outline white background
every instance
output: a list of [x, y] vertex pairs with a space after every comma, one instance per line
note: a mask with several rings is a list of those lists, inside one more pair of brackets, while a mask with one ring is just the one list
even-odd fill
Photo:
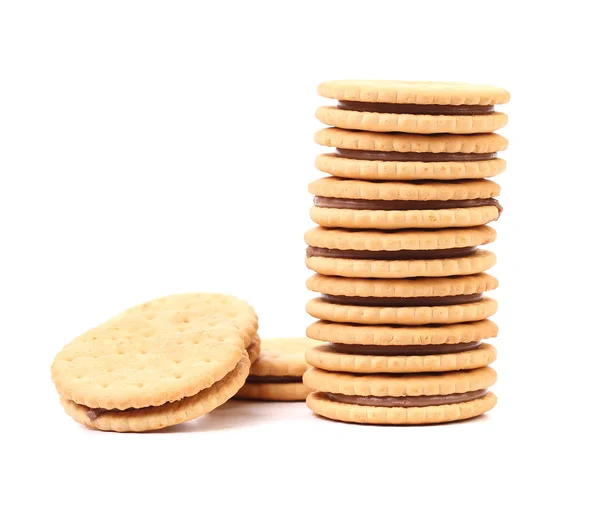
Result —
[[[592, 478], [597, 471], [597, 410], [598, 296], [598, 159], [600, 124], [598, 101], [598, 28], [591, 2], [272, 2], [120, 2], [0, 2], [1, 335], [2, 421], [3, 504], [59, 499], [64, 503], [219, 503], [235, 499], [251, 502], [417, 503], [538, 502], [552, 497], [589, 504], [598, 498]], [[308, 183], [321, 175], [312, 166], [318, 150], [311, 137], [320, 126], [312, 114], [323, 101], [315, 92], [319, 81], [341, 78], [460, 80], [500, 85], [511, 91], [510, 125], [500, 132], [510, 139], [507, 172], [499, 178], [505, 212], [498, 223], [497, 264], [499, 312], [498, 408], [476, 421], [443, 426], [394, 428], [347, 425], [318, 419], [302, 404], [231, 404], [197, 421], [161, 433], [130, 435], [95, 432], [76, 425], [61, 409], [48, 371], [55, 354], [74, 337], [132, 304], [166, 294], [191, 291], [221, 291], [249, 300], [259, 314], [262, 338], [301, 335], [311, 320], [303, 311], [306, 300], [303, 232], [310, 227]]]

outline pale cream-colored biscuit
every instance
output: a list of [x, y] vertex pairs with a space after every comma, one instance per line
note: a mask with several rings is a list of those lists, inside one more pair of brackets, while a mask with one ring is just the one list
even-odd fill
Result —
[[317, 224], [324, 227], [336, 227], [354, 229], [369, 229], [394, 230], [411, 228], [432, 229], [477, 226], [485, 225], [498, 219], [500, 212], [496, 206], [483, 206], [479, 207], [433, 210], [419, 210], [397, 211], [337, 209], [313, 206], [310, 210], [310, 218]]
[[337, 296], [360, 297], [400, 297], [404, 298], [421, 297], [448, 297], [480, 293], [497, 288], [498, 282], [496, 278], [486, 273], [480, 273], [475, 275], [434, 278], [398, 279], [361, 279], [327, 276], [316, 274], [312, 275], [306, 282], [307, 288], [312, 291]]
[[319, 85], [317, 90], [320, 96], [343, 101], [356, 101], [378, 103], [411, 104], [430, 105], [489, 105], [502, 104], [509, 101], [510, 95], [505, 89], [496, 86], [458, 82], [409, 81], [393, 80], [367, 80], [345, 79], [325, 81]]
[[306, 371], [307, 367], [305, 359], [305, 354], [306, 350], [319, 344], [313, 340], [305, 337], [299, 338], [285, 338], [263, 339], [261, 345], [261, 352], [258, 359], [251, 368], [250, 375], [257, 376], [301, 376]]
[[259, 335], [255, 334], [250, 345], [246, 350], [248, 354], [251, 365], [257, 360], [261, 350], [261, 339]]
[[308, 245], [321, 248], [345, 250], [384, 251], [419, 250], [436, 250], [469, 247], [484, 245], [494, 241], [496, 237], [496, 231], [488, 226], [481, 226], [458, 229], [422, 230], [402, 230], [390, 232], [385, 232], [373, 230], [359, 230], [335, 229], [316, 227], [305, 233], [304, 238]]
[[239, 399], [275, 401], [304, 401], [308, 395], [312, 390], [306, 386], [302, 382], [290, 383], [247, 383], [239, 390], [235, 397]]
[[159, 313], [134, 313], [108, 322], [85, 333], [68, 344], [56, 357], [52, 366], [52, 378], [59, 394], [64, 398], [89, 408], [117, 409], [140, 408], [158, 406], [193, 396], [224, 378], [240, 361], [245, 352], [242, 332], [230, 321], [222, 318], [208, 317], [192, 311], [163, 311]]
[[494, 322], [488, 319], [484, 320], [457, 324], [447, 324], [435, 326], [398, 326], [343, 324], [326, 321], [317, 321], [308, 327], [306, 333], [308, 337], [319, 341], [345, 344], [374, 345], [436, 345], [468, 343], [496, 337], [498, 333], [498, 327]]
[[497, 310], [497, 302], [493, 299], [486, 297], [480, 301], [463, 304], [445, 306], [423, 307], [372, 307], [336, 304], [328, 302], [320, 298], [309, 300], [306, 306], [307, 313], [316, 318], [328, 321], [343, 323], [394, 325], [411, 325], [450, 324], [482, 320], [492, 316]]
[[421, 134], [438, 134], [443, 133], [462, 134], [485, 133], [492, 132], [505, 126], [508, 121], [508, 116], [500, 112], [478, 115], [438, 115], [404, 114], [358, 111], [341, 109], [330, 106], [323, 106], [318, 108], [315, 114], [318, 120], [327, 125], [350, 130], [362, 130], [376, 132], [401, 132]]
[[247, 354], [245, 353], [234, 369], [210, 387], [202, 390], [196, 394], [171, 403], [167, 403], [160, 406], [114, 412], [110, 411], [103, 413], [93, 420], [87, 416], [88, 408], [65, 398], [61, 397], [61, 403], [68, 415], [78, 422], [92, 428], [105, 431], [130, 432], [137, 432], [157, 430], [192, 420], [213, 410], [227, 401], [242, 387], [248, 375], [250, 364]]
[[441, 372], [472, 369], [484, 367], [492, 363], [496, 357], [496, 349], [488, 344], [481, 344], [478, 348], [455, 353], [403, 356], [358, 355], [338, 352], [333, 350], [327, 345], [322, 345], [308, 350], [306, 354], [307, 363], [312, 366], [326, 371], [354, 373], [360, 374], [365, 373], [408, 373]]
[[315, 162], [315, 167], [321, 171], [337, 177], [364, 180], [385, 180], [389, 181], [398, 180], [458, 180], [491, 178], [504, 172], [506, 168], [506, 161], [500, 158], [476, 161], [441, 161], [433, 162], [411, 161], [395, 161], [363, 160], [347, 158], [334, 154], [329, 153], [317, 155]]
[[492, 386], [495, 382], [497, 377], [495, 370], [489, 367], [478, 368], [471, 370], [458, 371], [442, 373], [395, 374], [355, 374], [327, 371], [312, 367], [308, 369], [303, 378], [304, 384], [314, 390], [334, 394], [384, 397], [448, 395], [482, 390]]
[[493, 393], [489, 392], [482, 398], [466, 402], [439, 406], [402, 408], [403, 407], [369, 407], [332, 401], [325, 393], [317, 392], [310, 394], [307, 398], [307, 405], [315, 414], [334, 420], [345, 422], [365, 424], [398, 425], [412, 425], [429, 424], [450, 422], [473, 418], [491, 410], [497, 404], [497, 398]]
[[437, 135], [424, 135], [400, 133], [383, 133], [347, 130], [339, 128], [326, 128], [316, 132], [314, 138], [316, 143], [328, 147], [371, 151], [433, 153], [494, 153], [508, 149], [508, 140], [499, 134], [491, 133], [464, 135], [441, 134]]
[[202, 313], [208, 316], [218, 316], [232, 320], [244, 334], [245, 347], [249, 346], [258, 328], [258, 319], [253, 309], [248, 303], [233, 296], [216, 293], [188, 293], [172, 295], [152, 300], [130, 308], [112, 319], [116, 319], [129, 314], [156, 314], [164, 310], [177, 311], [193, 311]]
[[428, 260], [365, 260], [334, 258], [314, 256], [304, 260], [308, 268], [320, 274], [332, 276], [338, 276], [356, 278], [384, 278], [395, 279], [417, 277], [439, 277], [463, 275], [468, 275], [483, 272], [494, 266], [496, 262], [496, 255], [489, 251], [480, 250], [471, 255], [465, 257]]
[[430, 182], [417, 184], [408, 182], [375, 182], [344, 179], [336, 177], [325, 177], [312, 182], [309, 186], [309, 192], [316, 196], [331, 198], [368, 200], [403, 201], [450, 201], [480, 199], [488, 199], [500, 195], [500, 186], [496, 183], [486, 179], [455, 182]]

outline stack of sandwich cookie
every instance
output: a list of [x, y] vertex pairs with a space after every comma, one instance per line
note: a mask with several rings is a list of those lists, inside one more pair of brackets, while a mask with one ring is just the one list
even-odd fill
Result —
[[57, 356], [52, 366], [52, 377], [65, 410], [76, 421], [93, 428], [109, 431], [147, 431], [160, 429], [190, 420], [209, 412], [228, 400], [241, 388], [248, 375], [250, 364], [241, 330], [227, 319], [206, 316], [192, 311], [163, 311], [157, 314], [130, 314], [117, 318], [87, 332], [68, 344]]
[[236, 398], [256, 400], [287, 401], [304, 401], [311, 390], [303, 384], [302, 377], [308, 368], [305, 358], [305, 352], [319, 343], [307, 338], [280, 338], [263, 340], [260, 355], [251, 367], [249, 376], [246, 383], [236, 395]]
[[507, 148], [507, 140], [493, 131], [505, 125], [508, 117], [493, 107], [508, 101], [510, 95], [502, 88], [455, 83], [428, 83], [393, 81], [330, 81], [319, 86], [320, 95], [339, 100], [338, 105], [318, 108], [317, 117], [329, 127], [315, 135], [317, 143], [337, 150], [317, 156], [316, 167], [330, 176], [315, 181], [308, 188], [315, 198], [310, 218], [320, 226], [306, 233], [306, 265], [317, 273], [307, 281], [307, 287], [321, 295], [307, 303], [307, 313], [321, 320], [308, 327], [307, 335], [322, 344], [307, 351], [306, 360], [312, 367], [304, 376], [305, 385], [318, 391], [307, 397], [308, 407], [322, 416], [353, 423], [414, 424], [452, 421], [480, 415], [495, 406], [496, 397], [486, 389], [495, 382], [495, 372], [487, 366], [496, 359], [496, 349], [482, 340], [497, 336], [497, 326], [487, 318], [495, 314], [498, 304], [485, 293], [498, 287], [497, 279], [484, 272], [496, 264], [495, 254], [480, 247], [495, 241], [496, 232], [488, 225], [500, 217], [499, 185], [487, 179], [503, 172], [507, 165], [497, 154]]

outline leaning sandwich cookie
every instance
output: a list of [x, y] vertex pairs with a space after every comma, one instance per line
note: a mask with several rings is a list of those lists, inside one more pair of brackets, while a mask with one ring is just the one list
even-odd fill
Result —
[[302, 376], [308, 367], [305, 358], [306, 351], [319, 343], [307, 338], [278, 338], [262, 340], [261, 351], [258, 358], [251, 367], [249, 376], [245, 384], [236, 395], [236, 398], [258, 400], [289, 401], [303, 401], [311, 390], [302, 383]]
[[211, 411], [232, 397], [243, 384], [249, 372], [250, 362], [245, 347], [244, 336], [240, 329], [227, 319], [207, 316], [193, 311], [163, 311], [155, 314], [130, 314], [108, 322], [85, 333], [63, 348], [52, 364], [52, 377], [65, 411], [77, 421], [89, 427], [107, 431], [147, 431], [160, 429], [193, 419]]

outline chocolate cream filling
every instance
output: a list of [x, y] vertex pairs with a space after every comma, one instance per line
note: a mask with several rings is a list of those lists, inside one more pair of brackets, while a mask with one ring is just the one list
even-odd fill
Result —
[[395, 397], [389, 396], [380, 397], [372, 396], [360, 396], [326, 393], [330, 400], [342, 403], [365, 406], [380, 407], [423, 407], [453, 404], [470, 401], [481, 398], [487, 394], [487, 388], [482, 390], [472, 391], [447, 395], [432, 395]]
[[144, 408], [140, 409], [131, 408], [123, 410], [114, 409], [94, 408], [90, 408], [86, 413], [87, 417], [92, 421], [96, 420], [99, 416], [107, 412], [125, 412], [135, 410], [144, 410], [142, 409]]
[[461, 352], [476, 349], [481, 345], [481, 341], [476, 341], [467, 343], [428, 345], [371, 345], [355, 344], [329, 343], [330, 350], [334, 352], [355, 355], [392, 356], [434, 355]]
[[472, 208], [486, 206], [495, 206], [498, 210], [500, 214], [502, 207], [496, 199], [492, 198], [460, 200], [427, 200], [421, 201], [409, 200], [376, 200], [356, 199], [334, 198], [328, 197], [314, 196], [314, 205], [318, 207], [328, 208], [358, 210], [373, 210], [396, 211], [421, 210], [435, 210], [465, 208]]
[[475, 293], [474, 294], [438, 297], [373, 297], [343, 296], [324, 294], [320, 295], [322, 299], [327, 302], [344, 305], [370, 306], [377, 307], [408, 307], [431, 306], [444, 306], [476, 302], [483, 299], [483, 293]]
[[335, 153], [341, 157], [361, 160], [382, 161], [437, 162], [466, 161], [483, 161], [497, 158], [497, 153], [449, 153], [443, 152], [439, 153], [423, 152], [395, 152], [383, 151], [361, 150], [338, 148]]
[[366, 260], [429, 260], [454, 258], [470, 256], [477, 251], [477, 247], [468, 247], [437, 250], [411, 250], [389, 251], [345, 250], [321, 248], [309, 246], [306, 252], [307, 258], [319, 257], [349, 259]]
[[337, 105], [337, 109], [364, 112], [427, 115], [484, 115], [494, 113], [494, 105], [466, 105], [408, 104], [378, 103], [354, 101], [339, 101]]
[[[250, 375], [247, 379], [247, 383], [295, 383], [302, 382], [302, 376], [256, 376]], [[132, 408], [123, 410], [113, 409], [94, 408], [89, 410], [85, 413], [89, 419], [93, 421], [106, 412], [123, 412], [135, 410], [144, 410], [143, 408], [139, 409]]]
[[259, 384], [264, 383], [278, 384], [289, 383], [297, 383], [302, 382], [302, 376], [261, 376], [249, 375], [246, 381], [248, 383], [255, 383]]

